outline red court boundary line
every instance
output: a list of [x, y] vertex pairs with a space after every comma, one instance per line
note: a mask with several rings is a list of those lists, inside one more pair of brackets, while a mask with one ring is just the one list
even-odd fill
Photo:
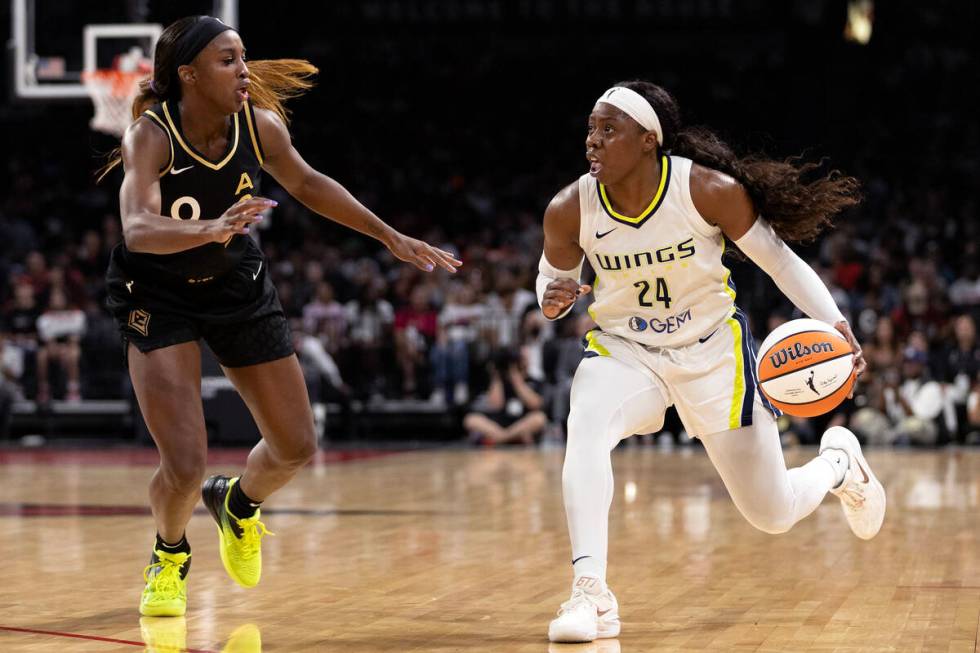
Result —
[[[58, 637], [71, 638], [142, 647], [146, 646], [145, 642], [139, 641], [125, 640], [98, 636], [54, 631], [41, 630], [6, 626], [0, 625], [0, 631], [6, 631], [18, 633], [46, 635]], [[179, 650], [185, 653], [214, 653], [213, 651], [206, 649], [183, 648]]]

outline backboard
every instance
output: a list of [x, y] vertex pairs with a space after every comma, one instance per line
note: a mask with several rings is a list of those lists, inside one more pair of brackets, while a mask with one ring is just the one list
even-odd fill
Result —
[[183, 16], [208, 13], [235, 27], [238, 22], [238, 0], [101, 0], [97, 3], [65, 2], [58, 0], [10, 0], [12, 24], [11, 54], [13, 61], [13, 93], [18, 98], [31, 100], [86, 99], [90, 96], [82, 80], [83, 74], [112, 67], [116, 58], [138, 47], [150, 59], [157, 40], [165, 25]]

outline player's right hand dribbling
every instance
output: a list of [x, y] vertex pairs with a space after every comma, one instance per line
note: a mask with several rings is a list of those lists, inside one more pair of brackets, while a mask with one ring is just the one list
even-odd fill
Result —
[[216, 220], [208, 221], [205, 224], [215, 242], [224, 243], [235, 235], [249, 233], [249, 225], [262, 220], [262, 212], [277, 205], [276, 201], [260, 197], [257, 197], [235, 203]]
[[547, 319], [554, 319], [560, 315], [579, 298], [589, 293], [593, 288], [589, 285], [582, 285], [572, 279], [559, 279], [548, 284], [542, 299], [542, 312]]

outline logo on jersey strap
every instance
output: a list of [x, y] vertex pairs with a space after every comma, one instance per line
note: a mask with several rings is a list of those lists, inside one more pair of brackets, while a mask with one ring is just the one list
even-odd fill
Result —
[[144, 336], [148, 335], [150, 317], [151, 317], [149, 313], [141, 309], [135, 309], [130, 312], [128, 320], [128, 327]]
[[178, 175], [194, 167], [195, 166], [191, 165], [180, 169], [176, 169], [172, 168], [171, 167], [170, 174], [174, 175]]
[[601, 233], [597, 230], [594, 236], [598, 239], [600, 239], [611, 233], [616, 230], [616, 227], [613, 228], [600, 234]]
[[628, 324], [631, 329], [637, 332], [641, 332], [645, 330], [648, 326], [647, 321], [642, 318], [637, 316], [632, 316], [629, 320]]

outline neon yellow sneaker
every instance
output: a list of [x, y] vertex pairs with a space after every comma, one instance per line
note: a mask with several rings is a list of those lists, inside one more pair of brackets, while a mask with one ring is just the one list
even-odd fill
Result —
[[168, 553], [159, 549], [154, 549], [150, 564], [145, 568], [143, 573], [146, 584], [142, 593], [140, 605], [140, 614], [149, 617], [168, 617], [183, 616], [186, 611], [186, 576], [189, 570], [191, 554], [187, 553]]
[[253, 624], [244, 624], [233, 631], [222, 650], [221, 653], [262, 653], [262, 646], [261, 633], [258, 627]]
[[253, 517], [238, 520], [228, 509], [228, 496], [231, 488], [240, 479], [221, 476], [212, 476], [206, 480], [202, 488], [203, 502], [217, 523], [220, 542], [220, 557], [229, 576], [244, 588], [254, 587], [260, 580], [262, 564], [261, 553], [261, 539], [266, 535], [273, 535], [260, 520], [260, 511], [257, 509]]
[[140, 624], [141, 636], [145, 645], [144, 653], [184, 653], [187, 649], [186, 641], [187, 629], [184, 617], [167, 618], [149, 617], [140, 617]]

